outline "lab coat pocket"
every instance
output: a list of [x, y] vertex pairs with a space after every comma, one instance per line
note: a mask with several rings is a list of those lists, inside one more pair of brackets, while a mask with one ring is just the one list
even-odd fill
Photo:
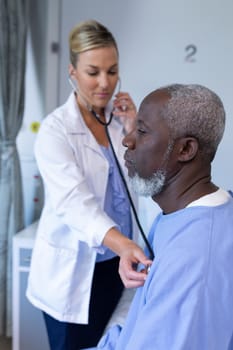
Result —
[[[55, 246], [43, 239], [39, 239], [33, 253], [32, 264], [31, 268], [34, 269], [30, 279], [31, 290], [35, 297], [40, 299], [41, 302], [53, 310], [53, 314], [58, 313], [62, 310], [66, 313], [69, 313], [69, 299], [72, 287], [71, 284], [73, 274], [76, 267], [78, 251], [77, 250], [66, 249]], [[37, 269], [38, 275], [36, 272]]]

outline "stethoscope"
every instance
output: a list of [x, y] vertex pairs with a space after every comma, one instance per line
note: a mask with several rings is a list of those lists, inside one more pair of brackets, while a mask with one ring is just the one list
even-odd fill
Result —
[[[144, 232], [138, 217], [132, 198], [122, 169], [118, 159], [115, 152], [109, 132], [108, 127], [111, 123], [114, 116], [112, 111], [108, 120], [107, 122], [103, 121], [100, 117], [88, 103], [84, 100], [83, 96], [79, 94], [84, 102], [88, 110], [95, 118], [100, 124], [104, 126], [107, 137], [111, 148], [114, 159], [118, 169], [119, 174], [121, 178], [126, 192], [130, 203], [131, 208], [133, 212], [134, 216], [136, 222], [141, 235], [148, 250], [149, 254], [149, 257], [152, 261], [154, 258], [154, 253], [148, 240]], [[70, 76], [69, 77], [69, 82], [76, 93], [78, 94], [78, 90], [76, 86], [74, 84]], [[121, 83], [119, 79], [119, 84], [121, 87]], [[120, 92], [120, 88], [119, 86], [119, 90]]]

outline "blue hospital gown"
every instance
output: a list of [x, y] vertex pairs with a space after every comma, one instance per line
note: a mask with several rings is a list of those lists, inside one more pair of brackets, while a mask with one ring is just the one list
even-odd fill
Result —
[[131, 305], [130, 310], [123, 329], [118, 326], [113, 327], [100, 342], [97, 349], [108, 350], [233, 350], [233, 219], [233, 199], [229, 199], [226, 203], [214, 207], [200, 206], [186, 208], [167, 215], [159, 214], [152, 226], [149, 236], [154, 248], [155, 258], [144, 286], [138, 289]]

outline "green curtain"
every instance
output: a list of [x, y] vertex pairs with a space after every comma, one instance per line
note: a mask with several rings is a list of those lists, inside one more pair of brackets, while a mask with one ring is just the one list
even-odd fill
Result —
[[12, 238], [19, 230], [23, 228], [23, 209], [22, 186], [19, 157], [16, 145], [16, 138], [22, 123], [24, 107], [24, 91], [25, 69], [26, 46], [28, 13], [28, 0], [0, 0], [0, 335], [10, 336], [12, 327]]

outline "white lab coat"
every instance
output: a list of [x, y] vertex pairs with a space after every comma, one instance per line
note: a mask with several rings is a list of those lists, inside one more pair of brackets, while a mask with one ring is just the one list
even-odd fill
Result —
[[[104, 202], [104, 194], [107, 186], [109, 165], [94, 137], [86, 126], [79, 111], [74, 94], [72, 93], [66, 103], [45, 118], [40, 128], [35, 145], [35, 154], [39, 170], [45, 183], [45, 203], [39, 224], [32, 259], [28, 282], [27, 295], [32, 304], [60, 321], [87, 324], [90, 295], [94, 268], [97, 252], [102, 253], [104, 249], [101, 244], [106, 233], [110, 228], [117, 225], [103, 212]], [[119, 160], [123, 163], [123, 156], [125, 149], [122, 145], [123, 127], [115, 117], [108, 128], [109, 130], [114, 148]], [[106, 115], [110, 112], [112, 106], [107, 106]]]

